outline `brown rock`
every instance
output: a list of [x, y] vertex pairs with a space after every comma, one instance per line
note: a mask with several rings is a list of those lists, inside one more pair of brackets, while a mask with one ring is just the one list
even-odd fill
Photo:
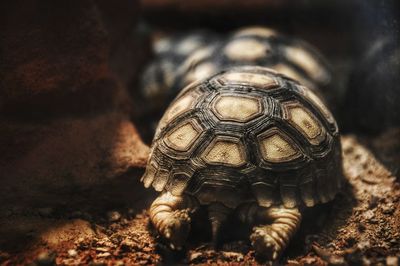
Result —
[[[39, 200], [55, 203], [46, 199], [46, 195], [55, 195], [62, 201], [62, 192], [73, 193], [78, 189], [87, 188], [110, 181], [126, 173], [130, 170], [143, 168], [146, 160], [148, 149], [142, 142], [134, 126], [130, 120], [130, 99], [127, 90], [111, 71], [110, 62], [111, 47], [134, 25], [137, 16], [136, 1], [122, 2], [111, 10], [103, 0], [98, 2], [87, 0], [73, 2], [67, 1], [57, 2], [47, 0], [26, 2], [18, 1], [0, 3], [0, 15], [4, 23], [0, 23], [0, 122], [0, 199], [14, 205], [23, 202], [31, 203]], [[125, 25], [121, 32], [113, 31], [121, 25]], [[122, 16], [117, 16], [119, 9]], [[135, 173], [137, 179], [139, 173]]]
[[0, 152], [4, 157], [0, 161], [1, 184], [0, 189], [3, 196], [7, 195], [12, 196], [16, 193], [25, 197], [31, 197], [45, 191], [56, 194], [62, 190], [86, 187], [108, 181], [120, 175], [133, 168], [144, 167], [147, 156], [148, 148], [141, 141], [134, 127], [124, 114], [116, 112], [111, 112], [94, 117], [68, 118], [57, 120], [44, 124], [17, 122], [0, 122], [0, 143], [7, 143], [7, 145], [1, 145]]

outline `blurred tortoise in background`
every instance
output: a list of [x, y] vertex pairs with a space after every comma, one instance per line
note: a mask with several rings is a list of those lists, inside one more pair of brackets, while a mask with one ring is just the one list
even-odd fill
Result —
[[320, 53], [312, 46], [301, 40], [280, 34], [271, 29], [263, 27], [247, 27], [236, 31], [226, 36], [206, 31], [195, 31], [184, 35], [180, 34], [176, 36], [162, 38], [155, 41], [154, 48], [155, 58], [146, 68], [142, 76], [141, 87], [141, 98], [145, 100], [147, 106], [140, 106], [141, 112], [145, 110], [149, 113], [163, 112], [170, 102], [181, 90], [193, 81], [207, 78], [223, 69], [235, 66], [251, 65], [268, 67], [299, 81], [303, 84], [317, 93], [321, 93], [331, 109], [336, 105], [338, 95], [332, 87], [332, 75], [330, 67]]
[[252, 66], [230, 68], [204, 80], [195, 82], [184, 89], [170, 105], [160, 122], [154, 138], [146, 171], [142, 178], [145, 187], [151, 186], [162, 194], [150, 206], [150, 218], [160, 235], [175, 249], [179, 249], [184, 245], [191, 227], [191, 215], [201, 207], [207, 209], [212, 230], [213, 242], [218, 244], [221, 225], [228, 223], [227, 217], [233, 216], [244, 225], [252, 228], [250, 240], [258, 255], [271, 259], [277, 259], [287, 245], [299, 226], [303, 208], [332, 200], [340, 188], [342, 179], [341, 150], [337, 124], [328, 109], [312, 91], [291, 78], [267, 68]]

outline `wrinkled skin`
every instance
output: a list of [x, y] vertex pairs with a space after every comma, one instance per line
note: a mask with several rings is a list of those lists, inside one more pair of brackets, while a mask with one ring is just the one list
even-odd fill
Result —
[[[212, 226], [213, 242], [215, 243], [218, 239], [218, 235], [220, 231], [220, 227], [230, 212], [234, 212], [239, 221], [252, 227], [252, 232], [250, 236], [250, 240], [257, 254], [261, 257], [271, 260], [276, 260], [280, 256], [299, 227], [301, 219], [301, 214], [298, 208], [288, 208], [276, 205], [268, 208], [262, 207], [253, 201], [249, 203], [245, 203], [232, 210], [218, 203], [212, 204], [208, 206], [209, 219]], [[191, 219], [190, 214], [201, 206], [194, 198], [187, 195], [179, 196], [175, 196], [168, 192], [160, 195], [153, 203], [150, 208], [150, 217], [153, 224], [161, 236], [167, 240], [172, 249], [180, 250], [186, 241], [191, 228]]]

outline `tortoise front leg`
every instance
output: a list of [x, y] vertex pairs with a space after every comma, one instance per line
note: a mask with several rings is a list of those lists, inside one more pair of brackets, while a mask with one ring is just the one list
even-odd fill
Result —
[[287, 208], [283, 206], [272, 206], [268, 208], [259, 206], [255, 203], [250, 203], [241, 207], [238, 211], [239, 218], [241, 221], [253, 226], [253, 231], [250, 237], [251, 242], [257, 254], [268, 259], [276, 260], [281, 254], [287, 246], [300, 225], [301, 219], [301, 214], [298, 208]]
[[186, 195], [178, 196], [174, 196], [169, 192], [165, 192], [155, 199], [150, 208], [150, 218], [153, 224], [161, 236], [168, 240], [172, 249], [181, 249], [187, 238], [191, 227], [190, 213], [199, 206], [198, 202], [194, 199]]

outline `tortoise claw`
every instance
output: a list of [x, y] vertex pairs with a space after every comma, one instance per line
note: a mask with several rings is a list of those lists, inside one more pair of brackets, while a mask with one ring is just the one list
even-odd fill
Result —
[[178, 210], [174, 211], [168, 221], [165, 221], [165, 227], [162, 234], [166, 240], [170, 243], [170, 248], [173, 250], [181, 250], [183, 245], [186, 240], [190, 230], [190, 224], [191, 220], [188, 213], [188, 210]]
[[255, 227], [250, 237], [251, 243], [256, 252], [258, 256], [265, 258], [269, 260], [275, 260], [277, 259], [280, 252], [280, 248], [276, 241], [272, 238], [268, 232], [265, 227]]

